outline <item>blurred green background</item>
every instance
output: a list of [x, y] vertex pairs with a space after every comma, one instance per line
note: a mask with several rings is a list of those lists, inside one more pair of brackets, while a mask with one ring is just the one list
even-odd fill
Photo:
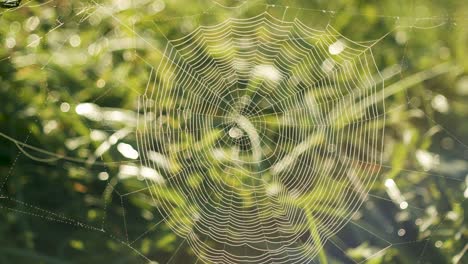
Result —
[[[125, 175], [119, 162], [128, 161], [116, 147], [122, 142], [136, 147], [136, 120], [138, 113], [138, 97], [145, 89], [152, 66], [156, 66], [161, 54], [153, 51], [152, 46], [163, 50], [167, 40], [184, 36], [200, 25], [212, 25], [231, 17], [248, 17], [267, 10], [276, 17], [288, 19], [297, 18], [312, 28], [323, 29], [328, 23], [349, 39], [365, 43], [387, 36], [371, 48], [378, 68], [386, 74], [386, 117], [385, 130], [383, 161], [375, 183], [363, 206], [348, 224], [326, 244], [316, 263], [468, 263], [466, 253], [468, 232], [466, 223], [468, 170], [468, 3], [452, 0], [416, 1], [246, 1], [152, 1], [141, 0], [89, 1], [24, 1], [19, 9], [0, 9], [0, 263], [148, 263], [146, 258], [162, 263], [195, 263], [197, 259], [190, 247], [164, 223], [151, 228], [162, 219], [146, 194], [120, 196], [145, 187], [138, 175]], [[79, 109], [86, 102], [94, 114], [83, 114]], [[129, 246], [125, 244], [127, 237], [137, 240]], [[139, 166], [137, 161], [124, 164]]]

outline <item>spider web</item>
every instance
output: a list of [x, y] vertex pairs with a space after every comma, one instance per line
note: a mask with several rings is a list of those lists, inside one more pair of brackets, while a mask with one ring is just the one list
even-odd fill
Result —
[[[322, 31], [312, 29], [297, 20], [289, 22], [278, 19], [265, 12], [255, 17], [243, 19], [230, 19], [218, 25], [199, 27], [185, 37], [169, 42], [162, 59], [139, 104], [145, 113], [139, 122], [139, 147], [144, 167], [161, 169], [160, 153], [178, 163], [172, 173], [165, 177], [164, 186], [174, 190], [173, 197], [161, 190], [159, 179], [148, 183], [154, 199], [163, 202], [161, 208], [173, 230], [187, 239], [198, 255], [203, 253], [212, 262], [232, 263], [247, 262], [302, 262], [316, 255], [326, 240], [340, 229], [363, 201], [360, 196], [365, 195], [378, 172], [366, 165], [357, 166], [357, 162], [380, 164], [382, 131], [364, 129], [365, 123], [382, 115], [384, 105], [376, 102], [377, 82], [383, 83], [371, 54], [369, 47], [346, 39], [330, 26]], [[170, 202], [181, 198], [187, 202], [181, 204]], [[323, 96], [314, 95], [317, 90], [323, 90]], [[361, 101], [350, 107], [348, 102]], [[356, 188], [345, 188], [354, 184]]]
[[[252, 262], [279, 262], [306, 263], [315, 259], [327, 242], [349, 222], [372, 234], [371, 230], [350, 219], [366, 200], [372, 197], [396, 202], [403, 210], [409, 206], [392, 180], [385, 181], [390, 199], [368, 194], [381, 168], [386, 168], [382, 161], [385, 115], [396, 108], [385, 110], [384, 101], [387, 95], [401, 91], [401, 86], [384, 86], [384, 81], [398, 74], [404, 66], [404, 57], [396, 68], [380, 72], [374, 60], [373, 47], [393, 31], [378, 39], [366, 42], [356, 42], [340, 34], [330, 23], [336, 11], [307, 9], [266, 4], [260, 14], [240, 18], [228, 17], [214, 23], [202, 23], [176, 39], [166, 39], [166, 45], [161, 47], [135, 28], [138, 24], [128, 25], [114, 14], [127, 6], [122, 3], [110, 6], [93, 2], [78, 10], [71, 21], [60, 21], [43, 36], [32, 36], [28, 46], [33, 46], [63, 27], [76, 23], [80, 24], [106, 16], [115, 22], [117, 27], [131, 32], [134, 38], [126, 42], [127, 48], [136, 50], [123, 55], [150, 68], [145, 92], [134, 91], [139, 95], [138, 112], [118, 112], [114, 109], [99, 107], [97, 101], [106, 97], [110, 89], [95, 96], [93, 101], [74, 104], [76, 113], [93, 122], [88, 126], [91, 138], [104, 138], [94, 151], [84, 158], [58, 154], [53, 150], [42, 149], [3, 133], [3, 137], [15, 143], [19, 150], [16, 159], [21, 155], [43, 162], [68, 161], [106, 168], [98, 175], [108, 183], [104, 189], [104, 212], [114, 193], [120, 201], [125, 233], [121, 238], [106, 229], [106, 216], [102, 217], [102, 225], [94, 225], [4, 195], [1, 200], [9, 200], [1, 208], [103, 233], [131, 248], [145, 259], [151, 261], [133, 245], [165, 223], [175, 233], [184, 239], [201, 261], [229, 263]], [[132, 236], [127, 225], [126, 200], [147, 192], [162, 218], [141, 234]], [[292, 10], [324, 14], [329, 19], [325, 27], [311, 27], [287, 12]], [[49, 65], [81, 60], [75, 57], [59, 58], [53, 55], [45, 59], [39, 58], [42, 71], [46, 71]], [[115, 183], [137, 175], [147, 187], [136, 184], [119, 191]], [[107, 162], [102, 156], [114, 147], [129, 161]], [[158, 34], [164, 35], [159, 23], [186, 18], [170, 17], [164, 20], [142, 22], [141, 27], [151, 26]], [[94, 55], [111, 46], [103, 39], [88, 45], [88, 52]], [[141, 56], [137, 50], [142, 45], [157, 53], [157, 60]], [[450, 21], [446, 19], [430, 17], [436, 28]], [[68, 42], [72, 45], [79, 40], [79, 33], [62, 42], [60, 49]], [[398, 244], [376, 235], [379, 239], [389, 243], [377, 255]], [[28, 2], [19, 8], [40, 8], [55, 1], [35, 6]], [[432, 70], [440, 75], [454, 68], [440, 67]], [[135, 130], [138, 145], [123, 143], [132, 137]], [[100, 130], [98, 122], [106, 123], [115, 130]], [[67, 141], [71, 146], [85, 144], [76, 139]], [[223, 8], [238, 10], [247, 6], [246, 1], [233, 8]], [[99, 87], [107, 85], [100, 77], [95, 84]], [[118, 170], [117, 177], [108, 177], [116, 166]], [[14, 164], [2, 183], [2, 190], [12, 171]], [[25, 209], [20, 210], [8, 203], [24, 205]], [[61, 105], [62, 111], [71, 108], [67, 102]], [[210, 16], [208, 11], [190, 17]], [[416, 25], [413, 18], [412, 29], [427, 29]], [[434, 76], [428, 73], [417, 80], [423, 80]], [[383, 16], [401, 22], [401, 17]], [[28, 63], [17, 56], [17, 64]], [[216, 1], [208, 10], [220, 7]], [[115, 81], [125, 83], [132, 81], [124, 79]], [[428, 175], [449, 178], [424, 172]], [[446, 131], [455, 140], [462, 142]]]

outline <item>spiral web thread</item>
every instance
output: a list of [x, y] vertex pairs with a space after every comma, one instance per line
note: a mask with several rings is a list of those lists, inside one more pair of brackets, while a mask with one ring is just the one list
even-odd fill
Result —
[[370, 46], [348, 40], [329, 25], [323, 30], [312, 29], [298, 20], [284, 21], [265, 12], [252, 18], [231, 18], [212, 26], [201, 26], [188, 35], [168, 42], [161, 60], [151, 72], [146, 90], [139, 103], [140, 111], [137, 133], [138, 146], [143, 166], [156, 169], [162, 177], [153, 181], [146, 179], [154, 201], [171, 229], [186, 240], [201, 259], [218, 263], [304, 263], [314, 258], [328, 239], [340, 230], [362, 203], [378, 172], [371, 164], [380, 164], [381, 143], [383, 130], [372, 124], [385, 113], [383, 102], [376, 94], [382, 94], [383, 81], [375, 64]]

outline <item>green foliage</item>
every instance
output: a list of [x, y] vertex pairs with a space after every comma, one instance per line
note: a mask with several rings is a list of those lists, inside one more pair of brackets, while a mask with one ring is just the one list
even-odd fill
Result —
[[[143, 168], [137, 163], [128, 163], [117, 149], [119, 143], [137, 144], [135, 132], [145, 124], [135, 122], [142, 113], [139, 97], [144, 92], [150, 78], [161, 81], [178, 69], [167, 68], [150, 76], [152, 64], [164, 59], [154, 48], [163, 50], [168, 40], [184, 36], [200, 24], [212, 24], [230, 17], [248, 17], [267, 10], [277, 17], [296, 18], [313, 28], [324, 28], [328, 23], [350, 39], [358, 41], [375, 40], [389, 33], [371, 49], [376, 65], [381, 71], [385, 89], [377, 91], [376, 97], [348, 96], [343, 102], [344, 108], [363, 107], [347, 114], [359, 121], [370, 104], [385, 102], [386, 116], [368, 121], [362, 133], [385, 130], [383, 164], [365, 164], [364, 168], [379, 174], [368, 197], [352, 188], [353, 184], [372, 184], [364, 181], [363, 164], [335, 161], [335, 166], [355, 166], [355, 179], [332, 179], [314, 186], [320, 188], [329, 184], [337, 184], [336, 192], [351, 191], [353, 199], [362, 199], [363, 205], [340, 232], [325, 243], [316, 229], [314, 216], [323, 213], [339, 219], [347, 219], [349, 215], [336, 193], [304, 191], [294, 199], [284, 199], [283, 203], [305, 212], [310, 225], [305, 227], [317, 245], [326, 244], [315, 260], [321, 263], [345, 263], [365, 261], [369, 263], [464, 263], [468, 231], [465, 218], [468, 178], [468, 49], [467, 4], [460, 1], [389, 1], [375, 3], [354, 0], [332, 1], [270, 1], [268, 8], [256, 2], [232, 9], [219, 7], [214, 1], [137, 1], [127, 8], [117, 8], [126, 1], [34, 1], [18, 9], [0, 10], [0, 263], [146, 263], [137, 251], [158, 262], [195, 263], [197, 259], [192, 250], [171, 228], [181, 222], [193, 224], [193, 220], [180, 212], [189, 210], [195, 215], [204, 208], [163, 180], [179, 173], [194, 154], [207, 158], [193, 165], [205, 168], [222, 160], [209, 151], [222, 137], [222, 129], [203, 134], [181, 132], [179, 144], [170, 144], [168, 152], [153, 159], [158, 171], [145, 178]], [[213, 181], [239, 188], [238, 199], [251, 208], [255, 203], [253, 194], [241, 186], [252, 181], [244, 171], [229, 172], [239, 177], [230, 177], [212, 165], [205, 176], [198, 172], [184, 179], [185, 189], [195, 189]], [[278, 147], [284, 155], [273, 173], [292, 170], [306, 163], [301, 158], [306, 149], [320, 147], [328, 135], [312, 132], [305, 137], [298, 135]], [[330, 110], [325, 115], [338, 135], [348, 129], [340, 108], [317, 108], [310, 104], [309, 112]], [[175, 133], [183, 127], [190, 131], [191, 123], [173, 118], [164, 121], [164, 128]], [[265, 119], [273, 129], [290, 129], [295, 120], [293, 115], [290, 120]], [[323, 86], [305, 95], [316, 100], [338, 92]], [[165, 218], [158, 209], [163, 202], [175, 205], [175, 217]], [[174, 101], [192, 100], [182, 97], [162, 99], [161, 108], [168, 107]], [[150, 189], [144, 182], [150, 177], [164, 188]], [[327, 157], [316, 161], [318, 171], [326, 172]], [[315, 207], [303, 206], [305, 200], [318, 201]], [[230, 149], [222, 149], [218, 156], [233, 155]], [[98, 11], [100, 5], [113, 6], [106, 12]], [[238, 1], [217, 1], [234, 6]], [[408, 202], [408, 208], [401, 210], [401, 201]], [[155, 134], [156, 141], [161, 141], [165, 136]], [[259, 89], [253, 83], [248, 83], [251, 90]], [[266, 174], [263, 179], [268, 180], [274, 176]], [[293, 144], [299, 142], [301, 146], [294, 149]], [[397, 187], [389, 187], [390, 179]], [[216, 201], [223, 197], [209, 197]]]

